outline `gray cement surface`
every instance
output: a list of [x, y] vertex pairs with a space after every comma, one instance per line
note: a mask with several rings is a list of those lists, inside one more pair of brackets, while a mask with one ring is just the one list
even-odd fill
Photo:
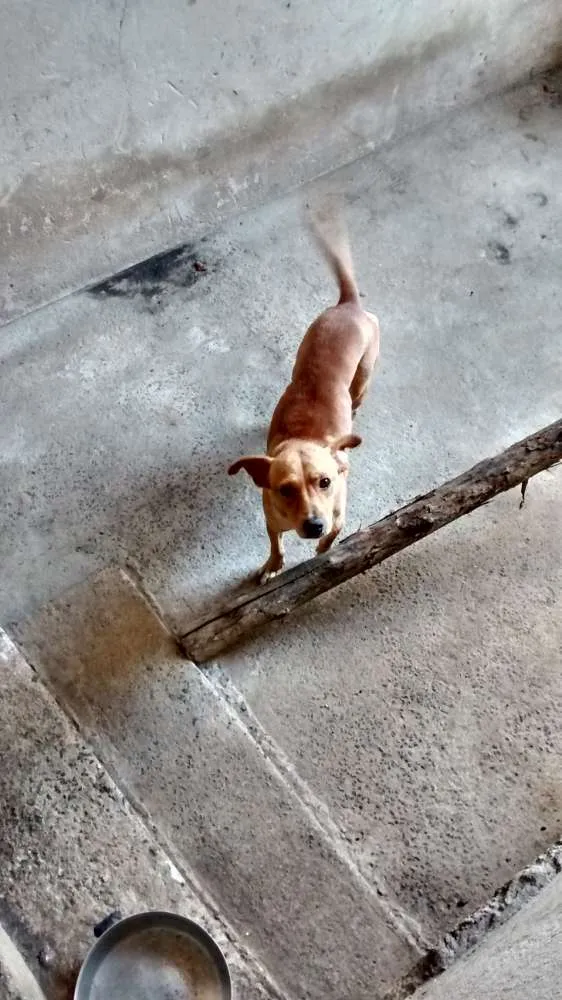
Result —
[[[302, 230], [297, 199], [285, 199], [230, 223], [210, 239], [5, 327], [2, 348], [2, 508], [0, 620], [13, 625], [37, 665], [69, 703], [112, 772], [156, 820], [179, 853], [209, 886], [272, 975], [295, 996], [320, 996], [346, 985], [355, 996], [375, 996], [407, 963], [557, 836], [560, 830], [562, 514], [560, 469], [533, 479], [523, 511], [510, 493], [372, 573], [343, 587], [200, 673], [142, 631], [130, 640], [123, 673], [108, 677], [104, 641], [130, 634], [117, 598], [97, 600], [99, 578], [56, 604], [63, 590], [114, 562], [129, 566], [153, 594], [169, 624], [179, 629], [260, 564], [266, 549], [259, 498], [250, 483], [224, 475], [232, 458], [263, 446], [265, 428], [305, 327], [335, 294], [329, 277]], [[562, 123], [557, 79], [485, 103], [332, 176], [327, 183], [345, 193], [357, 269], [366, 303], [382, 320], [382, 359], [376, 383], [357, 421], [365, 443], [352, 457], [350, 530], [560, 416], [561, 396], [560, 284]], [[198, 757], [190, 703], [196, 704], [208, 753]], [[190, 822], [190, 755], [194, 760], [199, 815]], [[338, 938], [343, 920], [354, 933]], [[306, 551], [294, 542], [290, 559]], [[369, 981], [374, 960], [381, 977]], [[338, 946], [322, 951], [319, 938]]]
[[29, 966], [11, 938], [0, 923], [0, 1000], [46, 1000], [45, 996]]
[[[300, 200], [289, 199], [239, 219], [212, 238], [131, 277], [70, 298], [5, 328], [2, 339], [2, 451], [0, 560], [5, 572], [0, 587], [0, 622], [18, 618], [109, 562], [131, 561], [179, 628], [223, 589], [229, 590], [262, 561], [266, 549], [259, 498], [245, 479], [228, 480], [224, 469], [242, 452], [262, 448], [269, 416], [289, 375], [300, 337], [317, 312], [334, 300], [334, 284], [300, 224]], [[381, 316], [382, 342], [380, 372], [358, 422], [367, 443], [354, 456], [348, 526], [354, 528], [556, 418], [561, 410], [559, 257], [561, 236], [559, 165], [562, 140], [558, 78], [549, 83], [552, 93], [533, 86], [476, 107], [452, 122], [335, 174], [329, 183], [346, 194], [352, 242], [365, 303]], [[310, 547], [290, 546], [293, 560]]]
[[231, 930], [193, 888], [124, 799], [120, 791], [5, 633], [0, 630], [0, 893], [0, 997], [18, 1000], [38, 1000], [40, 987], [32, 984], [40, 982], [48, 1000], [69, 1000], [77, 972], [94, 940], [93, 927], [117, 908], [125, 915], [146, 909], [172, 909], [200, 922], [216, 938], [228, 960], [237, 997], [265, 1000], [271, 997], [262, 970], [245, 957], [245, 943], [238, 944]]
[[290, 759], [303, 783], [326, 808], [347, 841], [361, 871], [395, 895], [423, 927], [427, 941], [481, 903], [492, 890], [558, 836], [562, 825], [562, 740], [558, 721], [562, 708], [561, 651], [562, 475], [558, 474], [533, 482], [533, 505], [522, 524], [516, 495], [509, 495], [470, 519], [442, 532], [377, 572], [322, 599], [238, 650], [223, 656], [216, 672], [234, 698], [248, 703], [261, 725], [265, 743], [272, 741], [282, 758]]
[[562, 17], [557, 0], [440, 0], [380, 1], [314, 0], [275, 0], [264, 9], [260, 0], [238, 0], [235, 8], [221, 0], [159, 0], [102, 0], [86, 6], [63, 0], [40, 6], [33, 0], [7, 0], [2, 4], [0, 154], [0, 323], [170, 246], [195, 237], [229, 217], [353, 159], [455, 108], [556, 64], [560, 54]]
[[340, 848], [304, 806], [283, 775], [255, 741], [252, 730], [196, 667], [183, 659], [170, 636], [130, 581], [120, 571], [108, 571], [65, 595], [20, 629], [20, 638], [28, 656], [53, 687], [121, 788], [145, 809], [162, 834], [195, 871], [247, 945], [258, 954], [278, 983], [294, 997], [322, 998], [333, 989], [340, 995], [349, 987], [357, 999], [378, 995], [391, 985], [400, 969], [405, 974], [419, 953], [402, 922], [370, 884], [353, 870]]
[[[540, 895], [546, 887], [559, 878], [562, 868], [562, 838], [558, 840], [496, 890], [483, 904], [469, 914], [462, 917], [440, 940], [435, 948], [430, 949], [402, 980], [396, 982], [383, 1000], [404, 1000], [421, 987], [450, 968], [454, 963], [478, 950], [486, 940], [489, 932], [505, 925]], [[518, 972], [511, 977], [511, 982], [516, 983]], [[499, 949], [495, 947], [496, 956]], [[483, 968], [485, 976], [485, 962]]]
[[560, 995], [560, 970], [562, 966], [562, 875], [559, 876], [503, 927], [491, 932], [480, 948], [414, 994], [414, 1000], [448, 1000], [452, 995], [459, 1000], [473, 1000], [483, 996], [491, 1000], [556, 1000]]

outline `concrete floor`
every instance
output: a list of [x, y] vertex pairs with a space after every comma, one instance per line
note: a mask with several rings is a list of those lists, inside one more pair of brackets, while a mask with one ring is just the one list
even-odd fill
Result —
[[[330, 278], [301, 229], [298, 199], [286, 199], [239, 218], [197, 246], [19, 320], [3, 330], [1, 462], [0, 615], [123, 789], [210, 896], [278, 989], [291, 997], [380, 996], [446, 930], [557, 836], [562, 825], [561, 680], [562, 507], [560, 469], [537, 477], [520, 512], [516, 495], [507, 495], [364, 577], [357, 579], [225, 656], [203, 673], [183, 661], [129, 580], [104, 568], [125, 565], [154, 597], [169, 625], [180, 629], [259, 564], [266, 549], [258, 494], [250, 484], [224, 475], [229, 461], [262, 445], [267, 422], [305, 326], [334, 295]], [[562, 125], [559, 84], [555, 78], [492, 100], [329, 177], [328, 185], [345, 193], [360, 286], [382, 323], [382, 359], [376, 384], [358, 420], [365, 444], [352, 458], [350, 530], [558, 417], [562, 400], [560, 250]], [[308, 550], [294, 542], [291, 559]]]
[[217, 913], [213, 914], [203, 890], [181, 871], [117, 786], [6, 635], [0, 630], [0, 857], [0, 1000], [73, 1000], [77, 971], [94, 940], [93, 927], [117, 908], [125, 914], [150, 909], [172, 909], [202, 923], [218, 942], [227, 957], [236, 995], [253, 1000], [271, 1000], [271, 993], [262, 984], [263, 972]]
[[94, 5], [65, 0], [39, 5], [36, 0], [4, 0], [0, 44], [2, 107], [0, 126], [0, 324], [173, 245], [208, 232], [226, 217], [266, 201], [466, 104], [559, 63], [562, 14], [557, 0], [439, 0], [355, 0], [352, 6], [345, 0], [272, 0], [265, 24], [261, 0], [218, 0], [159, 0], [97, 0]]

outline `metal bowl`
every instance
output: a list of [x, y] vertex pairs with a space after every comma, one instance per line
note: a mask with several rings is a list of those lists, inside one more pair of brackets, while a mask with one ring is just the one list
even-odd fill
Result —
[[149, 911], [122, 919], [105, 931], [90, 951], [82, 967], [75, 987], [74, 1000], [231, 1000], [231, 981], [225, 958], [216, 943], [200, 926], [184, 917], [169, 912]]

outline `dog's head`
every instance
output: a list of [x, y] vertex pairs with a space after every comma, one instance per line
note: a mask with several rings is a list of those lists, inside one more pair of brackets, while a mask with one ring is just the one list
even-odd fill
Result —
[[261, 455], [241, 457], [227, 470], [231, 476], [245, 469], [259, 488], [269, 491], [268, 499], [283, 530], [295, 530], [301, 538], [318, 539], [331, 530], [335, 506], [338, 501], [342, 485], [341, 477], [347, 474], [348, 466], [345, 451], [358, 446], [362, 439], [354, 434], [346, 434], [328, 446], [306, 441], [287, 441], [274, 456]]

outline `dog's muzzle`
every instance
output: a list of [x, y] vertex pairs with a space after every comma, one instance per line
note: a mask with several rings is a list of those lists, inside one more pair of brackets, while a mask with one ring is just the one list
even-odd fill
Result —
[[316, 517], [312, 517], [304, 520], [302, 527], [302, 531], [305, 538], [310, 539], [319, 539], [324, 533], [325, 528], [324, 523], [321, 518]]

